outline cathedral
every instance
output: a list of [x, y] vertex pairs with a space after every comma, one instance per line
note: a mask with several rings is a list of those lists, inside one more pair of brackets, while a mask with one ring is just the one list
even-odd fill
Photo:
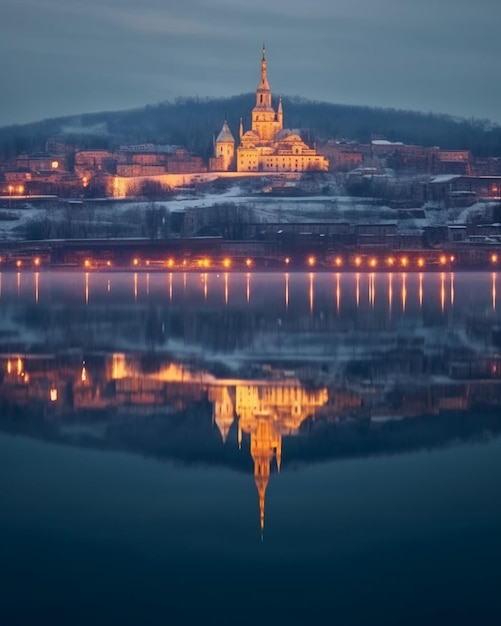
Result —
[[211, 171], [261, 172], [303, 172], [307, 170], [327, 171], [328, 167], [328, 160], [306, 144], [297, 133], [283, 127], [283, 111], [281, 97], [278, 103], [277, 110], [273, 109], [271, 91], [267, 76], [266, 52], [263, 45], [261, 65], [261, 78], [256, 93], [256, 104], [252, 111], [252, 128], [244, 132], [242, 119], [240, 123], [239, 134], [239, 144], [235, 151], [235, 140], [226, 121], [215, 141], [214, 156], [211, 160]]

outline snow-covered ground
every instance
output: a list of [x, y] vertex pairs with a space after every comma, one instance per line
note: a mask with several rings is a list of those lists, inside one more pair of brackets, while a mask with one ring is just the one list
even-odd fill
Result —
[[[170, 213], [179, 213], [191, 208], [206, 208], [216, 205], [231, 204], [251, 208], [256, 222], [352, 222], [361, 223], [396, 222], [401, 231], [419, 230], [429, 226], [444, 226], [448, 224], [466, 224], [471, 217], [486, 211], [488, 203], [480, 202], [466, 208], [442, 209], [431, 206], [424, 206], [425, 218], [399, 219], [399, 211], [385, 206], [376, 206], [370, 198], [359, 198], [343, 195], [294, 196], [290, 197], [252, 193], [236, 184], [223, 191], [192, 194], [181, 193], [168, 199], [154, 202], [155, 207], [165, 207]], [[84, 204], [52, 200], [48, 200], [46, 206], [27, 201], [22, 208], [14, 205], [10, 208], [0, 209], [0, 239], [11, 239], [24, 238], [27, 225], [35, 221], [41, 222], [53, 219], [64, 220], [70, 218], [73, 222], [92, 219], [103, 225], [123, 221], [130, 221], [135, 212], [137, 217], [152, 207], [152, 202], [135, 200], [117, 201], [110, 199], [109, 201], [89, 202]]]

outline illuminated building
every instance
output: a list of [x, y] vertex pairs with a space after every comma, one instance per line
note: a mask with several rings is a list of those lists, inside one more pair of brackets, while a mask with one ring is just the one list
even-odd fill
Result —
[[[275, 111], [273, 107], [271, 91], [267, 76], [267, 66], [265, 48], [263, 47], [261, 66], [261, 77], [256, 93], [256, 104], [252, 111], [251, 129], [244, 132], [242, 120], [240, 123], [239, 134], [240, 143], [236, 150], [236, 171], [241, 172], [303, 172], [307, 170], [328, 170], [328, 160], [306, 144], [297, 133], [283, 128], [283, 111], [281, 98]], [[222, 129], [215, 143], [215, 159], [211, 159], [211, 169], [225, 171], [234, 169], [234, 148], [233, 137], [225, 120]]]

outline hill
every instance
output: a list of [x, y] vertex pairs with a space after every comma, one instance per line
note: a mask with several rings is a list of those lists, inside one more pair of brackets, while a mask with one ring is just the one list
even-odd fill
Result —
[[[0, 156], [6, 159], [23, 151], [32, 152], [44, 150], [47, 138], [59, 136], [81, 148], [115, 148], [121, 144], [148, 142], [181, 145], [206, 158], [212, 152], [212, 135], [220, 130], [225, 116], [233, 133], [237, 138], [239, 121], [242, 116], [245, 129], [250, 128], [250, 113], [256, 97], [251, 93], [222, 99], [196, 98], [179, 98], [172, 102], [165, 102], [132, 110], [97, 113], [50, 119], [24, 125], [16, 125], [0, 128]], [[285, 125], [291, 128], [301, 128], [307, 131], [307, 138], [310, 142], [331, 139], [344, 139], [368, 143], [372, 135], [381, 135], [392, 141], [400, 141], [410, 144], [428, 146], [438, 145], [443, 149], [468, 149], [476, 156], [501, 156], [501, 127], [486, 120], [456, 118], [448, 115], [327, 103], [307, 100], [297, 97], [283, 97]]]

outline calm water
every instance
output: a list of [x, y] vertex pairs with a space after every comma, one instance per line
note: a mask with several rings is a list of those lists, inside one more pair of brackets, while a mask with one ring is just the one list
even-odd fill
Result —
[[498, 274], [277, 274], [15, 273], [0, 273], [0, 555], [0, 624], [187, 624], [205, 622], [257, 624], [500, 623], [499, 582], [501, 578], [501, 354], [501, 297]]

